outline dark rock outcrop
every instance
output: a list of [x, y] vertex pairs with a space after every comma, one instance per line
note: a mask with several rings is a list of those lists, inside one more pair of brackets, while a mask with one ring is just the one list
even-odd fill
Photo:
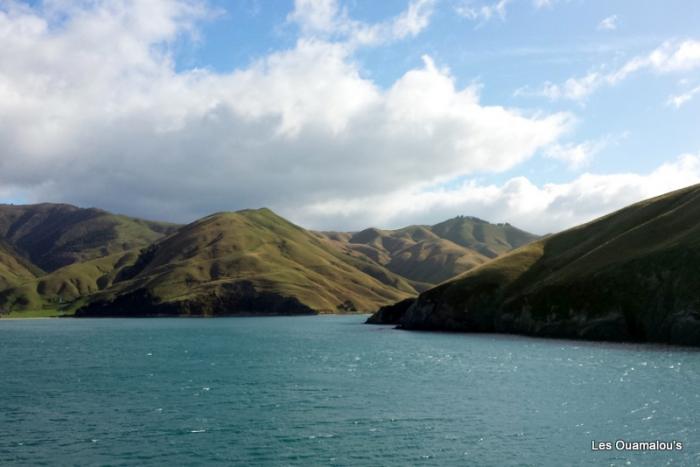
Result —
[[409, 298], [396, 303], [382, 307], [366, 320], [366, 324], [398, 324], [410, 306], [415, 302], [415, 298]]
[[608, 272], [602, 271], [584, 281], [536, 287], [533, 291], [524, 292], [516, 285], [448, 284], [423, 294], [403, 313], [397, 324], [405, 329], [441, 330], [464, 332], [489, 332], [521, 334], [534, 336], [612, 341], [653, 342], [695, 346], [700, 346], [700, 271], [695, 265], [700, 263], [700, 257], [689, 251], [676, 255], [675, 259], [655, 257], [653, 261], [634, 261]]

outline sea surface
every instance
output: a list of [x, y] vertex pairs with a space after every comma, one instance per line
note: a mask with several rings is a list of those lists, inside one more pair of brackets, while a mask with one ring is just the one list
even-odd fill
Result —
[[[0, 465], [194, 465], [211, 464], [252, 466], [283, 465], [437, 466], [572, 465], [700, 465], [700, 351], [682, 348], [537, 339], [512, 336], [448, 334], [403, 331], [363, 324], [364, 316], [295, 317], [194, 319], [96, 319], [0, 320]], [[660, 452], [591, 451], [591, 441], [678, 441], [684, 443], [682, 451]]]

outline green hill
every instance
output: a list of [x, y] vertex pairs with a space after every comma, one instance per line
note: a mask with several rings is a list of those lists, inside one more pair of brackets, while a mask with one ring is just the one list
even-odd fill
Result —
[[29, 280], [33, 280], [37, 275], [43, 273], [40, 270], [18, 254], [8, 243], [0, 238], [0, 290], [16, 285]]
[[122, 270], [134, 264], [138, 257], [138, 250], [126, 251], [95, 259], [69, 265], [47, 274], [29, 276], [4, 287], [0, 287], [0, 309], [15, 310], [25, 310], [60, 309], [71, 312], [82, 303], [90, 295], [111, 286]]
[[489, 258], [493, 258], [525, 244], [529, 243], [538, 238], [537, 236], [521, 230], [507, 223], [503, 224], [493, 224], [475, 217], [460, 216], [430, 227], [431, 231], [441, 238], [449, 240], [468, 249], [476, 251]]
[[327, 232], [323, 234], [334, 246], [347, 254], [364, 257], [409, 280], [416, 290], [422, 291], [482, 264], [497, 256], [536, 239], [535, 235], [520, 230], [508, 224], [492, 224], [477, 218], [460, 216], [433, 226], [411, 226], [396, 230], [367, 229], [357, 233], [347, 233]]
[[124, 269], [119, 280], [111, 287], [93, 296], [90, 304], [78, 311], [78, 316], [266, 313], [273, 314], [367, 310], [413, 295], [416, 291], [402, 279], [366, 260], [347, 255], [331, 247], [321, 238], [285, 220], [267, 209], [214, 214], [181, 228], [178, 232], [154, 244], [143, 252], [132, 267]]
[[665, 342], [700, 346], [700, 194], [700, 184], [636, 204], [586, 224], [529, 244], [470, 271], [454, 280], [422, 293], [414, 303], [386, 310], [373, 316], [373, 322], [398, 322], [403, 328], [479, 332], [502, 332], [544, 336], [605, 340]]
[[53, 204], [46, 203], [31, 205], [0, 205], [0, 237], [37, 266], [46, 271], [53, 271], [67, 265], [144, 247], [174, 230], [178, 227], [172, 224], [147, 221], [114, 214], [94, 208], [86, 209], [64, 204]]
[[[115, 215], [98, 209], [85, 209], [63, 204], [0, 205], [0, 312], [28, 310], [42, 312], [57, 310], [68, 312], [84, 307], [80, 314], [207, 314], [253, 312], [287, 313], [365, 311], [412, 296], [489, 260], [489, 256], [479, 251], [499, 253], [533, 237], [523, 232], [510, 238], [503, 225], [493, 225], [477, 219], [460, 217], [435, 226], [413, 226], [393, 231], [370, 229], [356, 233], [323, 233], [307, 231], [290, 223], [266, 209], [214, 214], [177, 230], [178, 226]], [[454, 239], [443, 238], [432, 230]]]

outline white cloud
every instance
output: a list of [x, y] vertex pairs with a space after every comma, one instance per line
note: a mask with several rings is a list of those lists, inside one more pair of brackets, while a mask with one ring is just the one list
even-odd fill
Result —
[[[460, 0], [454, 7], [454, 11], [459, 15], [469, 20], [478, 21], [480, 26], [492, 19], [506, 20], [507, 12], [509, 5], [513, 3], [513, 0], [497, 0], [488, 2], [484, 2], [480, 0]], [[536, 9], [550, 8], [561, 0], [532, 0], [532, 6]]]
[[567, 3], [571, 1], [572, 0], [533, 0], [532, 2], [533, 6], [537, 9], [551, 8], [556, 4], [562, 2], [560, 1], [564, 1]]
[[430, 17], [432, 13], [435, 2], [435, 0], [414, 0], [409, 5], [408, 9], [391, 22], [392, 37], [403, 38], [409, 36], [415, 36], [428, 26]]
[[[168, 49], [183, 34], [196, 34], [196, 22], [209, 14], [205, 4], [185, 0], [50, 2], [51, 9], [4, 3], [0, 10], [0, 148], [0, 184], [6, 193], [28, 193], [29, 201], [66, 201], [154, 218], [186, 221], [209, 212], [267, 205], [286, 214], [331, 199], [383, 198], [386, 194], [436, 183], [460, 175], [508, 170], [556, 142], [569, 126], [568, 114], [527, 114], [516, 109], [482, 105], [476, 87], [458, 88], [448, 70], [437, 67], [429, 57], [384, 89], [362, 76], [353, 56], [354, 45], [305, 35], [293, 48], [269, 54], [249, 66], [226, 74], [200, 69], [176, 71]], [[405, 13], [390, 21], [392, 37], [413, 33], [423, 27], [417, 8], [430, 2], [412, 2]], [[308, 23], [321, 30], [344, 13], [329, 14], [324, 10]], [[330, 214], [335, 228], [343, 228], [342, 215]]]
[[539, 88], [534, 90], [526, 86], [515, 91], [515, 96], [542, 96], [552, 100], [565, 99], [580, 101], [584, 100], [603, 86], [613, 86], [626, 79], [631, 75], [644, 70], [650, 70], [657, 73], [670, 73], [688, 71], [700, 67], [700, 41], [689, 39], [682, 41], [668, 41], [647, 54], [635, 57], [627, 61], [620, 67], [608, 72], [602, 70], [592, 71], [581, 77], [568, 78], [562, 85], [546, 82]]
[[292, 212], [300, 219], [313, 223], [335, 216], [345, 216], [358, 226], [375, 225], [381, 227], [396, 227], [409, 224], [419, 219], [426, 223], [438, 222], [457, 215], [468, 213], [496, 222], [509, 222], [521, 228], [540, 234], [559, 231], [591, 220], [635, 202], [700, 182], [700, 155], [686, 154], [669, 163], [664, 164], [647, 174], [622, 173], [603, 175], [586, 173], [567, 183], [536, 185], [524, 177], [513, 178], [501, 185], [485, 185], [470, 180], [455, 188], [399, 190], [390, 195], [379, 198], [370, 197], [348, 200], [332, 199]]
[[538, 9], [552, 6], [553, 2], [553, 0], [533, 0], [533, 5]]
[[288, 16], [288, 20], [298, 23], [304, 32], [311, 33], [318, 33], [316, 32], [330, 33], [336, 28], [338, 23], [345, 23], [349, 21], [345, 12], [341, 16], [339, 4], [336, 0], [296, 0], [294, 9]]
[[298, 24], [304, 36], [324, 39], [339, 38], [347, 41], [349, 45], [373, 45], [416, 36], [428, 26], [436, 0], [411, 0], [406, 10], [390, 20], [374, 24], [369, 24], [354, 20], [349, 16], [347, 10], [341, 7], [337, 0], [294, 0], [294, 10], [288, 15], [287, 20]]
[[661, 72], [684, 71], [700, 67], [700, 41], [694, 40], [686, 40], [678, 44], [668, 43], [656, 50], [649, 56], [647, 61], [650, 66]]
[[667, 105], [673, 106], [677, 109], [684, 105], [691, 100], [698, 94], [700, 94], [700, 85], [688, 91], [677, 95], [668, 96]]
[[505, 20], [507, 11], [507, 7], [511, 0], [502, 0], [492, 3], [477, 5], [471, 0], [466, 0], [455, 7], [455, 12], [459, 15], [470, 20], [485, 22], [493, 18], [498, 18], [501, 20]]
[[603, 139], [578, 143], [554, 144], [544, 150], [545, 157], [561, 161], [567, 163], [570, 168], [575, 169], [579, 169], [588, 163], [593, 156], [605, 148], [608, 143], [608, 138]]
[[598, 29], [601, 30], [613, 30], [617, 29], [617, 15], [612, 15], [607, 17], [600, 21], [598, 25]]
[[584, 76], [579, 78], [570, 78], [561, 84], [546, 82], [538, 89], [534, 90], [527, 86], [517, 89], [514, 93], [515, 96], [538, 96], [545, 97], [551, 100], [567, 99], [578, 101], [582, 101], [595, 91], [601, 84], [604, 79], [603, 75], [597, 72], [591, 72]]

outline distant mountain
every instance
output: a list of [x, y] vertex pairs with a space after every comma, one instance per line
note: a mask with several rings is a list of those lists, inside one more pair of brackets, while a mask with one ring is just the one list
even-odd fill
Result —
[[396, 274], [410, 280], [416, 289], [421, 291], [449, 279], [486, 262], [497, 256], [534, 240], [538, 237], [507, 224], [493, 224], [477, 218], [460, 216], [433, 226], [412, 226], [396, 230], [381, 230], [372, 228], [356, 233], [323, 232], [323, 234], [335, 247], [349, 254], [366, 257]]
[[0, 237], [41, 269], [50, 272], [67, 265], [134, 249], [142, 248], [176, 229], [176, 225], [166, 223], [147, 221], [114, 214], [95, 208], [86, 209], [64, 204], [53, 204], [45, 203], [32, 205], [0, 205]]
[[313, 234], [285, 220], [267, 209], [214, 214], [188, 225], [142, 252], [132, 267], [124, 269], [114, 285], [92, 297], [89, 305], [77, 311], [79, 316], [203, 314], [210, 315], [252, 313], [287, 314], [367, 310], [413, 295], [416, 291], [400, 278], [365, 260], [347, 255], [331, 247]]
[[398, 323], [402, 328], [478, 332], [502, 332], [544, 336], [622, 341], [626, 340], [660, 342], [700, 346], [700, 199], [700, 184], [636, 204], [586, 224], [526, 245], [464, 274], [458, 278], [420, 294], [419, 298], [383, 308], [369, 320], [376, 323]]
[[441, 238], [451, 241], [468, 249], [476, 251], [489, 258], [493, 258], [525, 244], [529, 243], [539, 237], [519, 229], [507, 223], [503, 224], [493, 224], [475, 217], [460, 216], [435, 225], [430, 228], [432, 232]]

